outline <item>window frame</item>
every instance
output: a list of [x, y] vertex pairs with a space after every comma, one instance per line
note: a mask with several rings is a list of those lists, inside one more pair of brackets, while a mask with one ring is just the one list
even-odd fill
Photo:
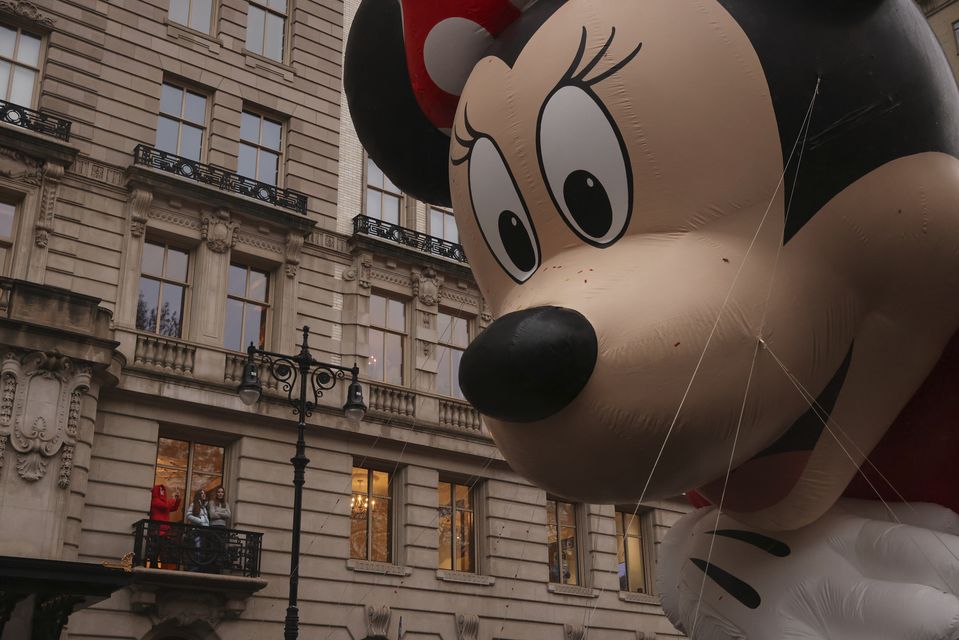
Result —
[[[263, 341], [258, 347], [262, 349], [268, 348], [272, 335], [273, 304], [276, 284], [274, 280], [275, 273], [273, 269], [261, 266], [254, 262], [246, 262], [240, 257], [231, 257], [228, 269], [226, 294], [225, 298], [223, 347], [229, 351], [245, 353], [249, 344], [246, 334], [246, 324], [247, 310], [250, 305], [265, 308], [266, 312], [261, 323], [261, 331], [263, 335]], [[235, 350], [226, 345], [227, 329], [230, 317], [229, 310], [229, 300], [235, 300], [243, 304], [243, 314], [241, 320], [241, 329], [240, 350]], [[265, 276], [267, 290], [264, 301], [259, 301], [249, 297], [250, 275], [252, 270]], [[229, 287], [229, 270], [233, 267], [245, 268], [246, 274], [244, 296], [239, 296], [231, 293]]]
[[[363, 177], [363, 193], [361, 210], [365, 216], [389, 224], [395, 224], [404, 227], [404, 212], [406, 204], [406, 194], [386, 176], [369, 155], [364, 152]], [[393, 223], [383, 219], [383, 197], [397, 198], [397, 221]], [[371, 185], [369, 167], [371, 162], [384, 176], [384, 180], [388, 180], [390, 184], [397, 188], [396, 193], [383, 187]], [[370, 215], [369, 202], [369, 194], [370, 190], [376, 191], [380, 199], [380, 213], [379, 217]]]
[[[435, 357], [437, 369], [434, 391], [439, 395], [458, 400], [466, 400], [460, 388], [458, 377], [458, 366], [454, 368], [452, 352], [459, 352], [461, 357], [472, 340], [473, 329], [471, 319], [465, 316], [438, 310], [436, 318], [437, 334], [437, 341], [435, 349]], [[460, 320], [464, 322], [466, 327], [466, 344], [461, 346], [455, 343], [452, 334], [445, 340], [439, 329], [441, 315], [450, 318], [451, 334], [453, 333], [452, 328], [455, 320]], [[439, 380], [441, 363], [440, 352], [444, 349], [448, 350], [450, 356], [446, 364], [449, 368], [450, 381], [450, 394], [444, 394], [439, 389]], [[454, 393], [459, 389], [459, 394]]]
[[170, 0], [168, 4], [168, 8], [166, 16], [168, 23], [173, 24], [177, 26], [208, 37], [213, 37], [216, 29], [218, 14], [218, 0], [210, 0], [209, 26], [206, 30], [197, 29], [189, 24], [191, 10], [193, 3], [198, 0], [185, 0], [187, 3], [187, 23], [180, 22], [174, 19], [171, 14], [174, 0]]
[[[193, 162], [205, 163], [208, 153], [210, 124], [212, 105], [212, 94], [190, 83], [176, 78], [164, 78], [160, 84], [161, 88], [155, 128], [156, 138], [153, 148], [185, 158]], [[177, 124], [177, 140], [176, 151], [172, 152], [160, 149], [159, 144], [160, 118], [174, 120]], [[198, 158], [195, 160], [183, 154], [181, 146], [183, 125], [200, 128], [200, 141]], [[186, 96], [188, 92], [204, 98], [204, 110], [202, 127], [195, 122], [187, 119], [184, 113], [186, 106]], [[182, 91], [180, 114], [176, 117], [162, 110], [163, 90], [167, 85]]]
[[[292, 12], [290, 6], [293, 0], [285, 0], [286, 7], [285, 12], [280, 12], [270, 6], [269, 0], [247, 0], [247, 13], [246, 36], [243, 42], [244, 50], [249, 53], [279, 64], [285, 64], [288, 58], [289, 42], [290, 38], [289, 19]], [[280, 59], [274, 58], [266, 53], [268, 15], [271, 14], [281, 17], [283, 26], [281, 31], [282, 41], [280, 49]], [[263, 33], [263, 39], [261, 43], [261, 51], [257, 51], [249, 47], [249, 33], [252, 6], [264, 12], [264, 16], [262, 29]]]
[[[379, 379], [373, 378], [370, 374], [369, 360], [367, 361], [366, 378], [371, 381], [396, 386], [403, 386], [407, 384], [408, 377], [407, 372], [407, 363], [409, 351], [408, 342], [410, 331], [410, 301], [390, 293], [376, 290], [369, 295], [370, 307], [374, 296], [385, 300], [384, 325], [380, 326], [374, 324], [373, 318], [369, 317], [367, 346], [369, 351], [368, 359], [373, 357], [372, 331], [376, 331], [382, 333], [384, 337], [380, 354], [383, 360], [383, 376]], [[396, 382], [388, 380], [388, 369], [386, 357], [387, 347], [386, 337], [390, 335], [399, 336], [401, 350], [400, 371], [400, 380]], [[403, 305], [403, 313], [404, 327], [403, 332], [399, 332], [389, 327], [389, 305], [390, 301], [399, 303]]]
[[[623, 516], [622, 527], [624, 540], [623, 544], [625, 576], [627, 581], [627, 590], [620, 589], [621, 592], [645, 595], [654, 595], [652, 566], [650, 562], [651, 556], [651, 530], [649, 519], [652, 513], [651, 509], [642, 507], [637, 510], [633, 507], [616, 507], [614, 511], [614, 534], [617, 540], [617, 573], [619, 564], [619, 532], [620, 516]], [[638, 521], [639, 536], [642, 570], [644, 585], [643, 590], [634, 590], [629, 583], [630, 565], [628, 546], [625, 540], [631, 537], [626, 527], [626, 519], [633, 517]]]
[[[584, 529], [581, 522], [582, 509], [580, 504], [566, 501], [552, 496], [547, 496], [546, 508], [547, 512], [546, 526], [547, 532], [547, 576], [549, 584], [583, 587], [587, 586], [585, 563], [585, 557], [581, 533]], [[564, 565], [560, 537], [562, 525], [560, 525], [559, 510], [559, 505], [570, 505], [573, 509], [574, 550], [573, 554], [576, 560], [576, 582], [568, 582], [562, 579]], [[549, 515], [550, 503], [554, 504], [554, 520], [557, 531], [557, 538], [556, 543], [558, 551], [559, 566], [560, 582], [554, 582], [551, 577], [552, 563], [549, 557], [549, 549], [551, 545], [549, 538]]]
[[[11, 66], [7, 84], [3, 94], [0, 98], [13, 104], [20, 104], [11, 101], [10, 89], [12, 88], [15, 66], [21, 66], [36, 72], [32, 89], [30, 103], [19, 105], [30, 109], [36, 109], [38, 106], [45, 62], [47, 51], [48, 33], [21, 24], [16, 21], [2, 20], [0, 24], [12, 30], [16, 30], [13, 58], [0, 57], [0, 61], [8, 62]], [[39, 40], [39, 48], [36, 67], [16, 61], [16, 57], [21, 38], [24, 31]]]
[[[449, 487], [450, 495], [449, 513], [450, 521], [450, 546], [448, 550], [450, 554], [450, 567], [441, 566], [438, 559], [437, 568], [441, 570], [475, 574], [479, 572], [478, 565], [479, 559], [477, 551], [477, 507], [475, 485], [466, 484], [455, 479], [440, 477], [437, 486], [437, 535], [440, 531], [439, 524], [443, 507], [440, 501], [440, 494], [441, 486], [445, 484]], [[457, 531], [456, 524], [457, 520], [456, 515], [462, 512], [468, 512], [471, 516], [470, 546], [469, 544], [471, 569], [456, 568], [456, 561], [458, 557], [456, 550], [456, 535]], [[470, 508], [465, 510], [456, 507], [456, 487], [462, 487], [467, 489]], [[438, 554], [443, 550], [438, 543]]]
[[[192, 290], [191, 280], [194, 270], [194, 253], [189, 247], [177, 242], [170, 241], [164, 238], [148, 237], [143, 240], [137, 285], [138, 302], [141, 280], [146, 278], [160, 283], [159, 295], [158, 299], [156, 328], [152, 331], [140, 328], [138, 324], [139, 304], [135, 307], [133, 326], [138, 331], [163, 338], [178, 340], [184, 340], [188, 323]], [[172, 336], [159, 333], [160, 316], [159, 311], [162, 307], [164, 283], [183, 287], [183, 297], [179, 330], [178, 335]], [[148, 244], [163, 247], [163, 255], [162, 276], [157, 276], [144, 273], [144, 265], [145, 249]], [[167, 271], [168, 253], [170, 248], [186, 254], [186, 281], [181, 281], [166, 276]]]
[[[349, 560], [355, 560], [367, 562], [379, 562], [390, 564], [394, 563], [397, 534], [396, 527], [396, 482], [398, 474], [394, 471], [389, 471], [375, 465], [359, 466], [355, 461], [351, 468], [351, 480], [350, 493], [351, 499], [350, 522], [350, 537]], [[353, 556], [353, 517], [354, 501], [357, 496], [365, 496], [368, 501], [373, 502], [378, 498], [389, 500], [389, 507], [387, 511], [387, 532], [386, 559], [373, 560], [373, 509], [366, 507], [366, 524], [365, 557], [359, 558]], [[353, 471], [357, 469], [367, 471], [367, 494], [359, 494], [353, 490]], [[387, 475], [388, 496], [383, 496], [378, 494], [374, 495], [374, 473], [383, 473]]]
[[[171, 517], [171, 522], [184, 522], [187, 507], [193, 500], [193, 489], [192, 484], [195, 471], [195, 455], [196, 445], [218, 448], [222, 451], [221, 469], [219, 486], [226, 488], [229, 475], [228, 463], [229, 459], [229, 451], [227, 445], [195, 438], [185, 434], [170, 434], [162, 433], [158, 435], [154, 465], [154, 474], [153, 487], [158, 483], [158, 471], [161, 467], [177, 470], [181, 469], [170, 465], [159, 465], [160, 439], [162, 439], [188, 443], [187, 464], [184, 477], [184, 495], [181, 494], [181, 503], [178, 510], [170, 514], [179, 513], [179, 520], [175, 520]], [[172, 499], [173, 495], [168, 493], [167, 498]], [[227, 497], [231, 493], [227, 491]]]
[[[454, 244], [460, 244], [458, 226], [456, 222], [454, 214], [452, 210], [434, 205], [428, 205], [429, 215], [428, 221], [429, 227], [429, 235]], [[443, 228], [440, 233], [436, 233], [436, 231], [433, 227], [433, 217], [434, 211], [443, 216]], [[445, 232], [447, 228], [447, 222], [451, 218], [453, 227], [456, 231], [456, 240], [447, 239]]]
[[[241, 132], [238, 138], [237, 167], [237, 173], [242, 176], [265, 183], [280, 189], [285, 181], [285, 173], [284, 169], [285, 161], [285, 150], [287, 135], [287, 120], [256, 108], [245, 105], [241, 110]], [[276, 154], [277, 160], [275, 182], [271, 183], [259, 177], [260, 150]], [[256, 151], [256, 176], [245, 176], [240, 170], [240, 149], [245, 145], [252, 148]], [[245, 113], [259, 119], [258, 130], [259, 141], [255, 144], [242, 139], [242, 119]], [[279, 147], [275, 150], [262, 144], [264, 119], [279, 125]]]

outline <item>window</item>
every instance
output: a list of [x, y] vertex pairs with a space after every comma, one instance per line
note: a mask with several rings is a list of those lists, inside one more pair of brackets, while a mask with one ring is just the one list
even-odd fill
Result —
[[463, 399], [464, 396], [460, 388], [458, 375], [460, 362], [465, 349], [469, 345], [468, 323], [466, 319], [453, 316], [443, 313], [438, 313], [437, 322], [438, 344], [436, 348], [437, 368], [436, 392], [441, 395]]
[[374, 294], [370, 296], [370, 304], [369, 356], [367, 372], [369, 379], [396, 385], [403, 385], [404, 338], [406, 331], [406, 303]]
[[576, 510], [574, 504], [548, 499], [547, 504], [547, 528], [549, 571], [549, 581], [553, 583], [576, 585], [580, 584], [579, 569], [579, 554], [576, 529]]
[[200, 94], [169, 83], [163, 83], [161, 92], [160, 109], [157, 126], [156, 149], [178, 155], [194, 161], [201, 159], [206, 118], [206, 97]]
[[278, 179], [282, 127], [280, 123], [247, 111], [243, 111], [241, 118], [238, 173], [243, 176], [264, 182], [271, 185], [277, 185]]
[[284, 55], [284, 39], [287, 8], [287, 0], [258, 0], [249, 4], [246, 43], [246, 48], [252, 52], [282, 62]]
[[174, 22], [181, 24], [198, 31], [205, 33], [209, 33], [210, 29], [212, 12], [212, 0], [170, 0], [169, 9], [169, 19]]
[[17, 206], [11, 203], [0, 201], [0, 268], [5, 274], [9, 273], [9, 259], [11, 252], [13, 242], [14, 228]]
[[464, 572], [475, 572], [474, 533], [474, 518], [471, 488], [462, 484], [440, 481], [438, 487], [438, 545], [439, 553], [438, 568]]
[[616, 511], [615, 515], [618, 561], [618, 573], [621, 591], [648, 593], [648, 579], [643, 548], [642, 522], [643, 514], [639, 513]]
[[458, 231], [453, 212], [435, 207], [430, 207], [430, 235], [454, 243], [459, 243]]
[[391, 562], [392, 537], [391, 478], [389, 473], [360, 467], [353, 467], [352, 474], [350, 558], [383, 562]]
[[957, 52], [959, 52], [959, 21], [952, 23], [953, 31], [957, 46]]
[[165, 244], [147, 241], [144, 244], [136, 317], [136, 328], [143, 331], [176, 338], [181, 337], [187, 284], [189, 257], [188, 253]]
[[0, 24], [0, 88], [3, 92], [2, 99], [29, 108], [33, 107], [40, 67], [41, 38], [22, 29]]
[[195, 492], [203, 488], [210, 496], [215, 488], [223, 485], [224, 471], [224, 447], [178, 439], [160, 437], [158, 442], [154, 485], [163, 484], [167, 486], [167, 497], [172, 499], [175, 494], [180, 494], [181, 503], [177, 511], [170, 514], [171, 521], [182, 521], [184, 506], [190, 503]]
[[367, 158], [367, 183], [366, 216], [398, 225], [399, 221], [402, 193], [376, 165], [372, 159]]
[[225, 348], [243, 352], [252, 341], [259, 348], [264, 348], [266, 340], [267, 316], [269, 309], [269, 274], [247, 266], [231, 264], [229, 269], [225, 337]]

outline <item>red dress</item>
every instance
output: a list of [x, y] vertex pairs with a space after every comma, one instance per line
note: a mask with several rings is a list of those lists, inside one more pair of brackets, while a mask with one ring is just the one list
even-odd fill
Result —
[[[158, 484], [153, 487], [150, 511], [150, 520], [169, 521], [169, 514], [178, 510], [180, 505], [180, 500], [179, 496], [172, 499], [166, 498], [166, 486], [162, 484]], [[161, 526], [159, 531], [160, 535], [164, 535], [168, 528]]]

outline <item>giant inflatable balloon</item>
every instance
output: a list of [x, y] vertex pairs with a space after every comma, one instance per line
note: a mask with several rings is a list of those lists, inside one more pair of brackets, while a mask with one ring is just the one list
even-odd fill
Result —
[[[663, 546], [659, 576], [664, 606], [676, 626], [697, 638], [959, 638], [959, 538], [957, 459], [959, 448], [959, 93], [941, 49], [912, 0], [434, 0], [363, 0], [347, 48], [345, 85], [356, 129], [374, 161], [406, 192], [435, 203], [451, 202], [473, 273], [498, 319], [467, 349], [460, 372], [463, 392], [484, 415], [499, 448], [517, 471], [556, 495], [574, 500], [623, 504], [692, 492], [706, 505], [677, 526]], [[900, 505], [877, 511], [850, 497]]]

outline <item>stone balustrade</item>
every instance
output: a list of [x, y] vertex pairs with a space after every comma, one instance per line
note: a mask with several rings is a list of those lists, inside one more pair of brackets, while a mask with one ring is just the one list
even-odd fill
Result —
[[[235, 385], [239, 385], [242, 380], [243, 372], [247, 359], [247, 355], [238, 353], [227, 353], [226, 358], [224, 372], [224, 382]], [[267, 366], [261, 362], [257, 362], [258, 375], [264, 392], [276, 392], [279, 387], [279, 383], [270, 373]]]
[[190, 377], [193, 377], [196, 351], [196, 346], [171, 338], [155, 335], [141, 334], [137, 336], [134, 357], [134, 365], [161, 370]]
[[416, 393], [407, 389], [382, 385], [368, 382], [369, 391], [368, 395], [369, 411], [405, 418], [416, 418]]
[[482, 422], [479, 412], [468, 403], [466, 402], [448, 399], [441, 399], [439, 402], [439, 424], [443, 426], [471, 431], [482, 432]]

